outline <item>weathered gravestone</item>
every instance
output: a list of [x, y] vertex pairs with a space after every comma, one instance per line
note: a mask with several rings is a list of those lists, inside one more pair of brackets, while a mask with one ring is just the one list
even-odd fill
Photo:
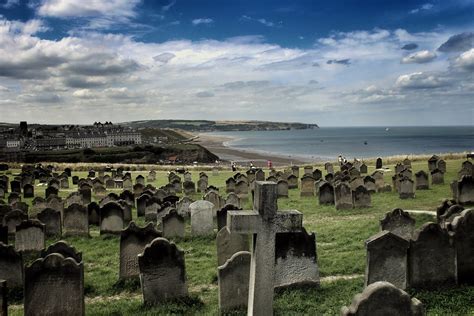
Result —
[[432, 184], [434, 185], [439, 184], [443, 184], [444, 182], [444, 173], [440, 170], [436, 168], [437, 169], [432, 170], [431, 173]]
[[78, 263], [72, 258], [66, 258], [60, 254], [56, 253], [52, 253], [44, 258], [36, 260], [31, 266], [25, 269], [25, 299], [24, 297], [25, 316], [50, 315], [74, 315], [81, 316], [85, 315], [84, 288], [84, 271], [82, 263]]
[[301, 179], [301, 188], [300, 195], [301, 197], [314, 196], [315, 194], [315, 189], [314, 185], [315, 181], [313, 177], [307, 174], [305, 174]]
[[415, 173], [416, 189], [417, 190], [427, 190], [429, 189], [429, 185], [428, 174], [424, 171], [422, 170]]
[[189, 218], [190, 216], [190, 210], [189, 208], [190, 204], [194, 202], [191, 198], [187, 197], [182, 197], [176, 204], [176, 208], [178, 212], [181, 216]]
[[415, 197], [414, 186], [414, 181], [410, 179], [405, 177], [398, 181], [400, 187], [399, 190], [399, 197], [402, 199], [406, 199], [413, 198]]
[[185, 181], [183, 182], [183, 186], [184, 194], [187, 195], [191, 195], [196, 193], [195, 183], [191, 181]]
[[23, 261], [21, 253], [15, 250], [14, 246], [0, 243], [0, 279], [7, 281], [8, 288], [19, 288], [23, 287]]
[[242, 308], [247, 308], [249, 296], [249, 282], [251, 255], [249, 251], [241, 251], [236, 253], [235, 253], [222, 265], [218, 267], [218, 280], [219, 294], [218, 298], [219, 306], [219, 312], [223, 313], [227, 311]]
[[226, 204], [224, 207], [217, 211], [217, 228], [218, 232], [224, 227], [226, 226], [227, 222], [227, 212], [230, 210], [242, 210], [241, 208], [236, 206], [237, 205], [230, 204]]
[[364, 179], [361, 177], [356, 177], [352, 179], [351, 178], [349, 185], [350, 183], [351, 190], [354, 191], [357, 187], [362, 186], [364, 186]]
[[250, 234], [254, 234], [251, 263], [251, 272], [249, 288], [248, 315], [273, 315], [273, 303], [275, 272], [274, 261], [275, 263], [275, 249], [276, 233], [291, 232], [301, 231], [303, 214], [295, 210], [277, 212], [277, 184], [272, 182], [255, 182], [254, 202], [254, 211], [228, 211], [227, 225], [230, 233]]
[[81, 263], [82, 261], [82, 253], [77, 251], [74, 247], [70, 246], [67, 242], [61, 240], [51, 245], [46, 249], [41, 252], [41, 257], [44, 258], [49, 255], [53, 253], [57, 253], [62, 255], [65, 258], [70, 258], [74, 259], [77, 263]]
[[205, 192], [206, 189], [208, 185], [208, 181], [207, 178], [200, 178], [197, 182], [197, 192]]
[[45, 248], [45, 225], [38, 220], [31, 219], [23, 221], [16, 227], [15, 240], [15, 249], [23, 253], [39, 252]]
[[354, 207], [359, 208], [366, 208], [371, 207], [371, 195], [369, 191], [363, 186], [359, 186], [354, 190], [352, 192], [353, 203]]
[[224, 206], [225, 205], [230, 204], [235, 206], [240, 207], [241, 203], [240, 199], [237, 194], [233, 193], [230, 193], [225, 200]]
[[3, 316], [7, 316], [8, 314], [8, 305], [7, 301], [8, 291], [7, 285], [5, 280], [0, 280], [0, 315]]
[[275, 288], [297, 287], [301, 286], [308, 287], [319, 287], [320, 282], [319, 277], [319, 270], [317, 262], [316, 237], [314, 233], [308, 234], [303, 227], [301, 232], [297, 232], [277, 233], [275, 245]]
[[89, 232], [88, 211], [86, 207], [82, 205], [74, 203], [65, 209], [63, 213], [63, 232], [64, 236], [89, 236]]
[[456, 188], [456, 199], [457, 203], [462, 204], [473, 204], [474, 202], [474, 177], [472, 176], [463, 176], [460, 181], [455, 182]]
[[16, 209], [11, 211], [6, 214], [5, 215], [3, 219], [3, 225], [7, 227], [8, 227], [8, 231], [9, 235], [14, 235], [16, 231], [16, 227], [23, 221], [28, 219], [28, 216], [23, 211]]
[[367, 174], [368, 172], [368, 168], [366, 164], [364, 163], [362, 163], [359, 168], [360, 173], [363, 174]]
[[197, 200], [199, 201], [194, 202], [189, 206], [191, 214], [191, 234], [194, 236], [204, 236], [213, 234], [213, 214], [214, 204], [210, 202], [202, 200]]
[[368, 239], [365, 244], [366, 245], [367, 253], [365, 279], [365, 286], [367, 286], [378, 281], [387, 281], [401, 289], [406, 289], [408, 286], [408, 255], [409, 241], [386, 230], [378, 233]]
[[236, 181], [233, 177], [226, 179], [226, 191], [227, 193], [234, 192], [235, 190]]
[[287, 177], [288, 187], [290, 189], [297, 189], [298, 187], [298, 178], [294, 175], [292, 174]]
[[236, 233], [230, 233], [225, 225], [223, 228], [221, 228], [217, 234], [216, 240], [217, 258], [218, 262], [218, 266], [224, 265], [228, 259], [229, 259], [236, 253], [240, 251], [249, 251], [249, 240], [248, 235], [243, 235]]
[[92, 198], [92, 195], [91, 186], [87, 184], [84, 184], [80, 186], [78, 191], [81, 195], [83, 200], [83, 204], [86, 205], [90, 203]]
[[437, 164], [439, 159], [441, 159], [438, 156], [434, 155], [428, 160], [428, 168], [430, 172], [437, 168]]
[[120, 243], [119, 278], [122, 279], [134, 278], [139, 276], [138, 261], [138, 255], [143, 252], [144, 247], [155, 239], [162, 236], [160, 232], [157, 231], [152, 223], [148, 223], [148, 225], [142, 228], [137, 226], [134, 222], [131, 222], [128, 227], [121, 232]]
[[100, 234], [120, 234], [124, 227], [124, 212], [123, 208], [119, 203], [111, 201], [105, 204], [100, 210]]
[[332, 174], [334, 173], [334, 168], [333, 164], [332, 164], [328, 162], [326, 164], [325, 162], [325, 166], [324, 164], [326, 172], [329, 174], [329, 173]]
[[213, 211], [214, 217], [216, 213], [222, 206], [222, 198], [218, 193], [214, 191], [207, 192], [204, 196], [203, 200], [207, 201], [213, 204]]
[[89, 224], [98, 226], [100, 223], [100, 206], [95, 202], [90, 202], [87, 207], [88, 211], [88, 216]]
[[160, 219], [162, 220], [161, 224], [161, 228], [163, 233], [163, 237], [167, 238], [180, 237], [184, 237], [185, 233], [185, 224], [184, 217], [178, 214], [175, 209], [172, 209]]
[[474, 284], [474, 209], [468, 209], [463, 211], [460, 215], [455, 217], [452, 223], [451, 228], [453, 232], [454, 243], [456, 251], [457, 276], [460, 283]]
[[329, 204], [334, 204], [335, 197], [334, 196], [334, 188], [329, 182], [323, 181], [319, 184], [318, 196], [319, 198], [319, 203], [320, 205]]
[[149, 194], [145, 193], [141, 195], [137, 198], [136, 208], [137, 210], [137, 215], [138, 217], [142, 217], [146, 215], [145, 214], [147, 202], [151, 197]]
[[366, 287], [362, 293], [355, 296], [350, 306], [341, 308], [341, 316], [418, 316], [425, 316], [425, 310], [423, 305], [417, 298], [411, 298], [409, 294], [400, 289], [388, 282], [376, 282]]
[[45, 232], [46, 236], [50, 237], [53, 236], [61, 236], [62, 232], [61, 225], [61, 214], [55, 210], [54, 210], [50, 208], [46, 208], [37, 215], [37, 217], [41, 222], [45, 224]]
[[286, 198], [288, 197], [288, 193], [289, 187], [288, 182], [284, 180], [279, 180], [277, 183], [278, 193], [278, 197], [281, 198]]
[[435, 223], [426, 223], [415, 233], [410, 245], [409, 252], [409, 274], [410, 286], [414, 288], [431, 288], [441, 286], [451, 286], [457, 284], [456, 265], [456, 258], [454, 246], [451, 245], [448, 234]]
[[439, 169], [442, 173], [446, 173], [446, 162], [444, 160], [440, 159], [439, 161], [438, 159], [437, 165], [437, 169]]
[[407, 240], [409, 240], [413, 237], [415, 226], [415, 219], [412, 218], [409, 213], [405, 212], [401, 209], [393, 209], [392, 211], [387, 213], [384, 218], [380, 221], [381, 231], [385, 230], [389, 231], [394, 234]]
[[341, 182], [336, 185], [334, 189], [335, 195], [335, 203], [336, 209], [352, 209], [353, 207], [352, 194], [350, 186], [346, 183], [345, 182]]
[[156, 238], [149, 244], [145, 248], [142, 254], [138, 255], [139, 268], [140, 272], [140, 279], [144, 303], [147, 305], [157, 305], [166, 300], [175, 298], [184, 297], [188, 295], [186, 276], [184, 252], [176, 247], [176, 245], [163, 238]]

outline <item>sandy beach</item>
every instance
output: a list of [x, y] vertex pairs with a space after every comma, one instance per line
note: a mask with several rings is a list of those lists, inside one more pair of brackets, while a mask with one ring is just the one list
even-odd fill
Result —
[[262, 167], [267, 167], [267, 160], [271, 160], [274, 166], [287, 166], [293, 164], [302, 164], [310, 162], [294, 157], [286, 157], [269, 154], [258, 153], [226, 147], [223, 143], [233, 139], [229, 137], [210, 135], [206, 133], [199, 133], [197, 138], [194, 142], [195, 142], [203, 146], [216, 155], [220, 157], [221, 160], [228, 161], [234, 161], [239, 165], [248, 165], [251, 161], [255, 166]]

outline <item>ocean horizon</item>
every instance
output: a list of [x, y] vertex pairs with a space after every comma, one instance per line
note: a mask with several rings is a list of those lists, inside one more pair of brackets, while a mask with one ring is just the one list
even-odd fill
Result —
[[233, 149], [261, 154], [265, 154], [308, 161], [334, 159], [340, 154], [348, 159], [359, 158], [365, 159], [370, 158], [391, 156], [470, 152], [474, 150], [474, 126], [401, 126], [375, 127], [321, 127], [317, 129], [270, 131], [245, 131], [211, 132], [206, 134], [213, 136], [218, 136], [230, 138], [222, 144]]

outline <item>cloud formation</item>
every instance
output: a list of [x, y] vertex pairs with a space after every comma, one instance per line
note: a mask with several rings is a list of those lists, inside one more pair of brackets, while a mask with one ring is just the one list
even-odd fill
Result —
[[214, 22], [214, 20], [210, 18], [200, 18], [192, 20], [192, 24], [196, 26], [198, 25], [205, 24], [210, 24]]
[[422, 64], [423, 63], [427, 63], [432, 61], [437, 57], [436, 54], [427, 50], [422, 50], [424, 51], [419, 51], [408, 55], [402, 58], [401, 63], [405, 64], [414, 63]]
[[443, 52], [449, 53], [450, 52], [462, 52], [474, 47], [474, 32], [465, 32], [463, 33], [457, 34], [452, 36], [438, 48], [438, 51]]
[[418, 45], [415, 43], [408, 43], [401, 47], [402, 50], [413, 50], [418, 48]]

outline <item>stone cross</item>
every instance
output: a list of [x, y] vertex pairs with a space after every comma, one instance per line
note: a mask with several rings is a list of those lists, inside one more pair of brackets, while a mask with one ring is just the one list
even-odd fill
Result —
[[276, 233], [291, 232], [301, 231], [302, 225], [303, 214], [295, 210], [277, 212], [277, 184], [273, 182], [256, 181], [254, 195], [254, 211], [228, 211], [227, 220], [227, 224], [228, 230], [232, 233], [249, 234], [253, 234], [253, 247], [251, 257], [251, 262], [249, 288], [248, 315], [273, 315], [273, 310], [275, 255], [275, 247]]

